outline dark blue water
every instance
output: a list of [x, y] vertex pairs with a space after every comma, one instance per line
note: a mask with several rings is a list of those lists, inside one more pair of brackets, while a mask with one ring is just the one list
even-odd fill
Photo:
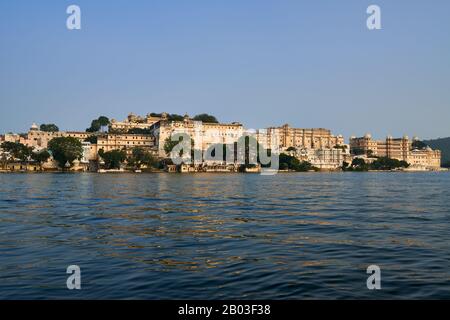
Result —
[[[268, 176], [236, 174], [204, 174], [186, 175], [172, 174], [110, 175], [88, 174], [0, 174], [0, 299], [7, 299], [101, 299], [289, 299], [312, 298], [450, 298], [450, 173], [311, 173]], [[82, 275], [82, 289], [69, 291], [66, 286], [66, 267], [74, 264], [80, 266]], [[381, 290], [368, 290], [366, 269], [371, 263], [381, 267]]]

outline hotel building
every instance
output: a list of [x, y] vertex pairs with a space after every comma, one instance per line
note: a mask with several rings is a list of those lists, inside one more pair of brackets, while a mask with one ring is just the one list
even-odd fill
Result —
[[259, 142], [267, 148], [271, 149], [271, 142], [273, 137], [277, 137], [280, 150], [286, 150], [290, 148], [325, 149], [343, 145], [345, 144], [343, 136], [341, 135], [336, 136], [332, 134], [330, 130], [321, 128], [304, 129], [302, 128], [293, 128], [286, 124], [280, 127], [271, 127], [265, 130], [266, 136], [259, 134]]
[[194, 141], [194, 148], [203, 152], [207, 151], [213, 144], [232, 144], [238, 141], [239, 138], [243, 136], [244, 132], [242, 124], [235, 122], [227, 124], [228, 123], [207, 123], [193, 120], [186, 114], [183, 121], [174, 121], [168, 120], [166, 113], [163, 113], [161, 120], [153, 124], [150, 128], [151, 133], [155, 139], [155, 146], [160, 157], [165, 157], [167, 156], [164, 150], [164, 145], [167, 139], [171, 137], [174, 134], [188, 134]]
[[133, 150], [131, 149], [138, 147], [150, 152], [155, 152], [155, 140], [153, 136], [148, 134], [102, 134], [97, 136], [97, 150], [103, 149], [104, 152], [115, 150], [125, 150], [129, 156]]
[[142, 129], [148, 129], [155, 123], [161, 120], [161, 117], [155, 116], [151, 114], [148, 114], [144, 117], [138, 116], [132, 113], [130, 113], [127, 118], [123, 121], [116, 121], [115, 119], [111, 119], [109, 128], [111, 132], [120, 132], [127, 133], [128, 130], [137, 128]]
[[415, 138], [411, 141], [407, 135], [401, 138], [393, 138], [392, 136], [388, 136], [385, 140], [374, 140], [369, 133], [362, 137], [350, 137], [350, 146], [352, 154], [364, 154], [368, 156], [381, 157], [387, 157], [408, 162], [411, 166], [411, 168], [432, 170], [439, 169], [441, 165], [441, 151], [432, 149], [428, 147], [422, 150], [414, 149], [413, 146], [413, 142], [419, 138]]

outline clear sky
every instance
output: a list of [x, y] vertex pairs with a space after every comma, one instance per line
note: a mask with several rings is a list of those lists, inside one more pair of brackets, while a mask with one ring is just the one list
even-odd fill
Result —
[[[297, 127], [324, 127], [347, 137], [371, 132], [375, 137], [410, 135], [431, 138], [450, 136], [450, 1], [446, 0], [341, 0], [225, 0], [135, 0], [131, 1], [119, 0], [42, 0], [38, 1], [0, 0], [0, 132], [26, 132], [32, 123], [56, 123], [62, 130], [84, 130], [92, 119], [102, 115], [121, 120], [130, 112], [141, 114], [164, 111], [192, 115], [205, 112], [216, 115], [222, 122], [240, 121], [248, 128], [261, 128], [287, 123]], [[69, 32], [66, 27], [66, 7], [71, 4], [80, 5], [82, 13], [82, 30]], [[382, 30], [369, 31], [366, 26], [366, 9], [371, 4], [380, 5], [382, 12]]]

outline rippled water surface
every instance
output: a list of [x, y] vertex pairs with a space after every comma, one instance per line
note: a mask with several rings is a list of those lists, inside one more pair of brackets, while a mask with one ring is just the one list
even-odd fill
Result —
[[[236, 174], [201, 174], [191, 175], [169, 174], [106, 175], [92, 174], [0, 174], [0, 299], [51, 299], [55, 298], [112, 299], [222, 299], [381, 298], [450, 298], [450, 173], [310, 173], [269, 176]], [[74, 264], [80, 266], [82, 274], [82, 290], [69, 291], [66, 287], [66, 267]], [[372, 264], [381, 266], [382, 289], [377, 291], [368, 290], [366, 268]]]

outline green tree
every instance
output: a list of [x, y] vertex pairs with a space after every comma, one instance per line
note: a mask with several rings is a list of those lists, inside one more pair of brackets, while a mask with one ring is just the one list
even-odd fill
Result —
[[174, 147], [179, 144], [182, 138], [180, 136], [179, 141], [174, 141], [170, 138], [172, 137], [167, 137], [164, 144], [164, 147], [163, 147], [167, 157], [169, 157]]
[[89, 136], [85, 139], [83, 140], [86, 142], [90, 142], [92, 144], [97, 144], [98, 140], [98, 137], [95, 135], [91, 135]]
[[124, 163], [127, 157], [125, 151], [121, 150], [113, 150], [106, 152], [104, 152], [102, 148], [98, 153], [99, 153], [100, 157], [104, 160], [106, 169], [120, 169], [122, 164], [123, 163]]
[[45, 149], [38, 152], [34, 152], [31, 154], [31, 158], [38, 163], [42, 170], [42, 168], [43, 163], [44, 163], [48, 161], [48, 160], [51, 156], [49, 152]]
[[444, 163], [443, 162], [442, 167], [446, 168], [450, 168], [450, 161], [448, 161]]
[[169, 114], [168, 116], [168, 120], [171, 121], [182, 121], [184, 120], [184, 116], [177, 114]]
[[134, 147], [136, 148], [133, 148], [131, 157], [128, 158], [128, 163], [132, 166], [138, 169], [143, 165], [147, 166], [148, 167], [156, 167], [158, 163], [157, 159], [149, 152], [144, 150], [144, 149], [138, 147]]
[[0, 159], [1, 167], [2, 169], [6, 169], [8, 162], [9, 164], [10, 158], [6, 152], [1, 152], [0, 155]]
[[58, 137], [52, 139], [48, 144], [48, 149], [51, 153], [53, 157], [58, 163], [59, 167], [63, 169], [65, 168], [67, 162], [71, 166], [73, 165], [73, 161], [77, 159], [81, 159], [83, 152], [82, 144], [77, 138], [71, 137]]
[[427, 144], [422, 141], [418, 140], [414, 140], [412, 143], [412, 148], [414, 149], [418, 149], [420, 150], [425, 149], [429, 146]]
[[2, 149], [10, 154], [14, 159], [18, 159], [22, 162], [26, 162], [30, 157], [32, 153], [32, 148], [28, 147], [23, 144], [15, 142], [3, 142], [1, 146]]
[[[181, 135], [178, 140], [179, 141], [172, 141], [171, 137], [170, 136], [166, 138], [164, 145], [164, 150], [168, 158], [171, 155], [173, 148], [183, 141], [183, 137]], [[191, 154], [192, 160], [194, 157], [194, 147], [195, 143], [193, 139], [191, 137]], [[180, 150], [179, 156], [182, 157], [183, 155], [183, 150]]]
[[40, 130], [46, 132], [58, 132], [59, 130], [58, 126], [54, 124], [41, 124], [40, 126]]
[[151, 134], [151, 133], [150, 129], [146, 128], [148, 129], [138, 128], [132, 128], [127, 131], [128, 134], [134, 134], [147, 135]]
[[365, 160], [361, 158], [354, 158], [351, 165], [351, 170], [356, 171], [368, 171], [369, 169], [368, 163], [367, 165], [365, 161]]
[[400, 168], [405, 168], [409, 167], [409, 164], [405, 161], [401, 161], [396, 159], [392, 159], [387, 157], [380, 157], [370, 164], [370, 169], [375, 170], [392, 170]]
[[348, 168], [350, 164], [348, 162], [344, 161], [341, 168], [342, 168], [343, 171], [346, 171]]
[[193, 120], [197, 121], [201, 121], [207, 123], [217, 123], [219, 122], [216, 117], [205, 113], [203, 113], [198, 115], [197, 115], [193, 117]]
[[366, 153], [364, 149], [362, 148], [356, 147], [351, 149], [351, 153], [354, 155], [364, 155]]
[[108, 118], [104, 116], [100, 116], [99, 118], [92, 121], [90, 127], [86, 129], [86, 132], [96, 132], [100, 131], [101, 127], [110, 125], [110, 122]]
[[306, 172], [312, 170], [314, 170], [314, 168], [310, 162], [305, 161], [301, 161], [297, 158], [293, 156], [288, 155], [282, 152], [279, 156], [279, 166], [281, 170], [287, 170], [287, 169], [299, 172]]

